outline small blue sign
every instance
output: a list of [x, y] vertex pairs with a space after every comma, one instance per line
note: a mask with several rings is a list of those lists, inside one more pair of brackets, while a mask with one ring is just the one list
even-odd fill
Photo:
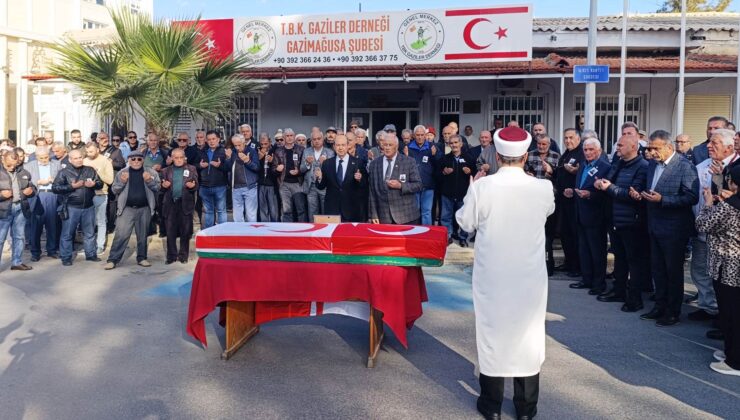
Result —
[[596, 83], [609, 83], [609, 65], [575, 65], [573, 68], [573, 83], [587, 83], [591, 82]]

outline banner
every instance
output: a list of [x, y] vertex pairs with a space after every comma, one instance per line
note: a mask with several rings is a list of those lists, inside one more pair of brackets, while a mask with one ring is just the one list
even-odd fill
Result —
[[[304, 15], [236, 18], [227, 25], [224, 20], [201, 20], [200, 25], [203, 35], [208, 37], [208, 49], [219, 55], [225, 54], [245, 55], [253, 67], [291, 67], [356, 66], [457, 63], [489, 61], [530, 61], [532, 52], [532, 5], [515, 5], [478, 8], [459, 8], [390, 12], [370, 12], [321, 15]], [[224, 38], [231, 31], [233, 38], [233, 45], [225, 45]]]

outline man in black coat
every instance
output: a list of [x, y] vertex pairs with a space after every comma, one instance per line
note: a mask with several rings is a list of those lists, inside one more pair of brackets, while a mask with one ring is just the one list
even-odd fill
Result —
[[[670, 134], [662, 130], [658, 130], [651, 134], [648, 149], [653, 156], [648, 169], [647, 190], [639, 194], [639, 198], [647, 203], [648, 231], [650, 238], [652, 275], [655, 283], [655, 306], [650, 312], [643, 314], [640, 318], [646, 320], [655, 320], [657, 326], [670, 326], [678, 323], [683, 301], [684, 283], [684, 256], [687, 243], [695, 231], [692, 207], [699, 201], [699, 182], [696, 167], [690, 162], [676, 153]], [[635, 199], [638, 194], [631, 194]]]
[[334, 141], [334, 151], [337, 155], [325, 160], [321, 166], [321, 170], [317, 169], [314, 175], [318, 183], [316, 187], [320, 190], [327, 189], [324, 201], [324, 213], [341, 215], [342, 222], [364, 222], [363, 208], [360, 204], [360, 195], [366, 190], [367, 178], [367, 173], [360, 160], [347, 154], [348, 146], [347, 136], [337, 135]]
[[625, 302], [620, 309], [625, 312], [634, 312], [643, 309], [642, 291], [650, 282], [648, 238], [644, 203], [630, 197], [631, 190], [639, 193], [646, 190], [648, 163], [639, 152], [639, 137], [635, 135], [622, 135], [616, 144], [616, 150], [619, 157], [606, 177], [596, 182], [596, 188], [607, 193], [612, 200], [612, 224], [614, 228], [614, 241], [612, 245], [615, 257], [614, 270], [614, 286], [610, 293], [600, 295], [597, 299], [603, 302]]
[[570, 128], [564, 130], [564, 144], [566, 149], [559, 159], [555, 174], [554, 181], [556, 192], [556, 212], [560, 215], [559, 226], [559, 232], [565, 258], [565, 262], [559, 269], [568, 272], [569, 277], [580, 277], [580, 265], [578, 251], [578, 241], [575, 199], [564, 195], [566, 189], [572, 189], [576, 187], [576, 176], [580, 163], [585, 159], [581, 145], [581, 139], [576, 129]]
[[[450, 144], [451, 152], [443, 156], [439, 164], [440, 170], [440, 189], [442, 197], [442, 207], [441, 224], [447, 228], [448, 245], [452, 243], [453, 227], [453, 221], [456, 211], [461, 208], [470, 183], [470, 177], [475, 173], [476, 167], [475, 160], [468, 154], [462, 152], [462, 143], [461, 138], [457, 135], [453, 135], [450, 140]], [[459, 242], [461, 247], [467, 247], [468, 233], [461, 229], [458, 232]]]

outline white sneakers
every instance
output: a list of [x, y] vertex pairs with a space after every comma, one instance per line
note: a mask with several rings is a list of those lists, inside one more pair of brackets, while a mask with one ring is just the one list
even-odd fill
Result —
[[105, 270], [111, 270], [115, 268], [116, 267], [115, 263], [111, 262], [107, 262], [104, 267]]
[[713, 357], [718, 361], [721, 362], [725, 361], [726, 357], [725, 353], [721, 350], [718, 350], [713, 353]]
[[734, 369], [728, 365], [724, 361], [718, 362], [710, 363], [710, 368], [716, 372], [727, 375], [740, 376], [740, 370]]
[[138, 265], [144, 267], [151, 267], [151, 263], [147, 260], [143, 260], [138, 262]]

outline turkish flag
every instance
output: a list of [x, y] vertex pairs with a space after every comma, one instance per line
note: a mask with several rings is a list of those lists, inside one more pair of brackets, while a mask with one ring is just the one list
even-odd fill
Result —
[[[198, 31], [204, 42], [204, 48], [208, 49], [210, 60], [219, 61], [232, 56], [234, 48], [234, 24], [233, 19], [210, 19], [206, 20], [201, 20], [197, 22]], [[179, 21], [174, 24], [186, 25], [195, 23], [195, 21]]]

